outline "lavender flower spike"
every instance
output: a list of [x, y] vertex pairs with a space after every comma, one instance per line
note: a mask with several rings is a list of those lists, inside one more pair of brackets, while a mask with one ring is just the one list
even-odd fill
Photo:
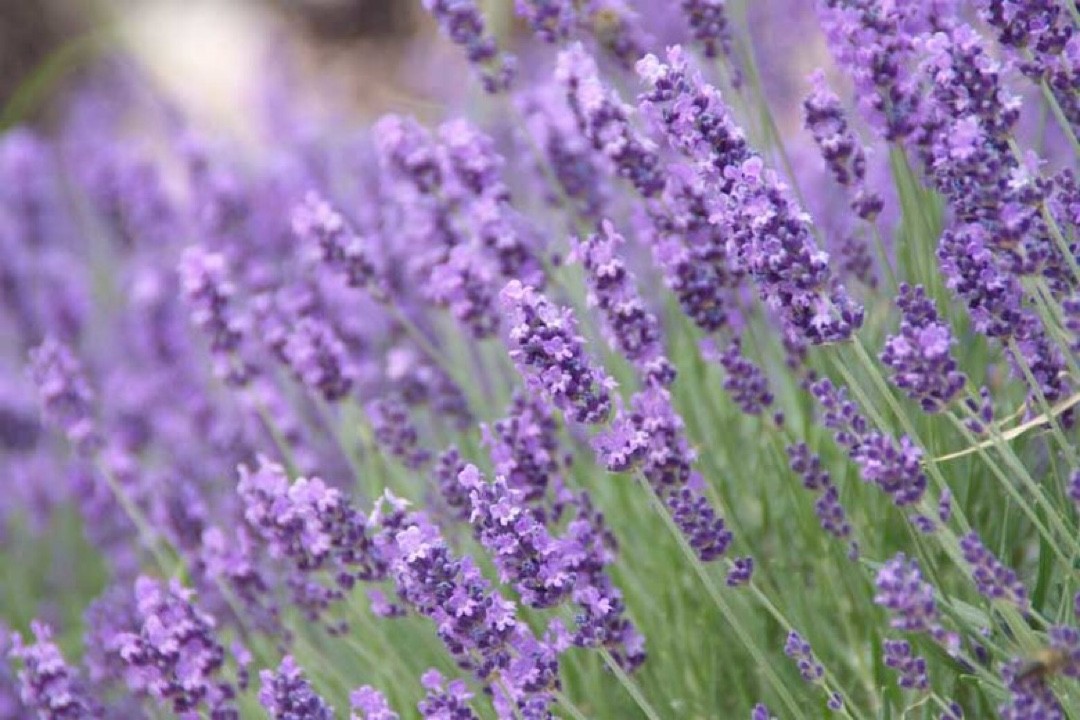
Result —
[[576, 18], [576, 12], [573, 0], [515, 0], [515, 7], [519, 15], [527, 21], [537, 37], [548, 43], [557, 43], [567, 39], [574, 25]]
[[426, 698], [419, 703], [418, 707], [424, 720], [480, 720], [469, 706], [468, 702], [473, 696], [465, 682], [461, 680], [453, 680], [449, 682], [435, 669], [430, 669], [422, 675], [421, 682], [426, 691]]
[[574, 253], [586, 270], [589, 287], [589, 303], [599, 308], [605, 320], [611, 343], [620, 350], [649, 382], [667, 386], [674, 380], [675, 369], [664, 354], [659, 323], [656, 317], [646, 306], [634, 283], [634, 276], [619, 256], [620, 248], [626, 242], [608, 219], [601, 221], [600, 231], [577, 243]]
[[966, 561], [972, 565], [972, 576], [980, 593], [990, 600], [1004, 600], [1010, 602], [1026, 613], [1029, 608], [1029, 600], [1027, 590], [1014, 571], [1003, 564], [983, 545], [977, 533], [973, 532], [961, 538], [960, 547]]
[[515, 62], [513, 57], [500, 52], [494, 38], [488, 32], [481, 12], [475, 0], [423, 0], [424, 6], [437, 21], [450, 40], [464, 49], [468, 59], [478, 70], [485, 90], [490, 93], [499, 93], [508, 89], [514, 76]]
[[364, 686], [350, 693], [350, 706], [353, 711], [350, 720], [399, 720], [399, 715], [392, 711], [384, 695], [377, 690], [370, 686]]
[[30, 378], [37, 388], [46, 421], [63, 432], [72, 444], [82, 452], [93, 451], [101, 442], [93, 409], [94, 395], [79, 362], [65, 345], [52, 338], [47, 339], [30, 353]]
[[21, 699], [27, 709], [36, 711], [38, 717], [44, 720], [80, 720], [97, 716], [93, 702], [86, 696], [75, 671], [66, 662], [58, 647], [52, 641], [52, 630], [43, 623], [36, 621], [31, 625], [36, 642], [26, 646], [18, 634], [12, 635], [13, 645], [9, 653], [14, 659], [22, 661], [22, 669], [17, 673]]
[[293, 232], [300, 242], [311, 246], [316, 250], [322, 263], [339, 273], [350, 287], [362, 289], [370, 286], [375, 281], [375, 269], [362, 240], [353, 230], [342, 215], [315, 191], [308, 191], [302, 202], [294, 207], [291, 218]]
[[654, 197], [663, 190], [664, 184], [660, 158], [653, 143], [638, 133], [629, 122], [630, 108], [601, 83], [595, 61], [578, 42], [560, 53], [557, 60], [556, 79], [563, 87], [582, 134], [604, 155], [613, 163], [619, 175], [628, 180], [643, 197]]
[[261, 687], [259, 693], [259, 701], [266, 710], [272, 720], [292, 720], [297, 717], [307, 720], [334, 720], [335, 716], [333, 709], [321, 698], [315, 692], [292, 657], [288, 654], [283, 659], [277, 671], [266, 670], [260, 671]]
[[950, 351], [955, 342], [948, 325], [940, 319], [932, 301], [921, 286], [912, 287], [904, 283], [900, 285], [897, 302], [902, 314], [899, 333], [888, 338], [880, 360], [893, 371], [890, 380], [913, 400], [920, 403], [924, 411], [932, 413], [941, 411], [961, 392], [966, 382], [966, 376], [959, 369]]
[[893, 628], [909, 632], [928, 632], [938, 627], [939, 617], [932, 586], [923, 580], [920, 568], [914, 559], [909, 560], [903, 553], [899, 553], [891, 560], [884, 564], [878, 572], [876, 579], [877, 593], [874, 598], [875, 602], [891, 611], [894, 616], [890, 624]]
[[509, 339], [511, 347], [510, 356], [532, 390], [550, 397], [551, 401], [578, 422], [592, 424], [604, 423], [610, 415], [612, 404], [610, 391], [615, 387], [614, 380], [592, 362], [585, 353], [583, 338], [579, 334], [570, 309], [556, 307], [543, 294], [512, 279], [502, 290], [501, 297], [503, 308], [510, 322]]

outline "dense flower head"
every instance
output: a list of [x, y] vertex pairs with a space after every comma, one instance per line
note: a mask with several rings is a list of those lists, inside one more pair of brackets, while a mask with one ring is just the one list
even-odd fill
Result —
[[900, 676], [899, 683], [901, 687], [907, 689], [924, 690], [929, 687], [925, 658], [915, 655], [908, 641], [886, 639], [883, 644], [885, 665], [897, 671]]
[[469, 701], [473, 696], [465, 682], [459, 679], [447, 681], [439, 671], [432, 668], [422, 675], [421, 682], [425, 690], [425, 697], [417, 706], [424, 720], [478, 720], [478, 716], [469, 706]]
[[135, 582], [135, 602], [139, 625], [130, 631], [117, 634], [111, 642], [126, 666], [126, 681], [132, 690], [147, 693], [179, 715], [205, 709], [216, 718], [239, 718], [232, 705], [237, 690], [224, 676], [226, 651], [218, 639], [214, 618], [195, 605], [193, 592], [174, 579], [167, 583], [143, 576]]
[[490, 93], [499, 93], [508, 89], [514, 77], [516, 61], [513, 57], [500, 52], [494, 38], [490, 35], [481, 12], [475, 0], [424, 0], [424, 7], [432, 14], [451, 41], [463, 48], [470, 63], [476, 66], [485, 90]]
[[27, 646], [18, 634], [13, 635], [12, 646], [9, 651], [10, 656], [22, 665], [17, 674], [20, 698], [26, 709], [35, 713], [44, 720], [78, 720], [100, 716], [100, 710], [88, 694], [76, 671], [65, 660], [60, 650], [52, 640], [52, 629], [47, 625], [36, 620], [31, 626], [35, 641]]
[[509, 322], [510, 357], [524, 377], [529, 388], [550, 398], [554, 404], [580, 423], [593, 424], [605, 421], [611, 412], [611, 391], [615, 382], [592, 362], [585, 352], [584, 340], [578, 333], [576, 323], [570, 310], [556, 306], [542, 294], [516, 280], [511, 280], [501, 292], [502, 306]]
[[615, 229], [609, 219], [601, 222], [600, 231], [579, 242], [574, 254], [585, 268], [590, 289], [588, 301], [599, 309], [605, 320], [612, 344], [635, 366], [648, 382], [668, 386], [674, 379], [675, 371], [664, 352], [659, 323], [656, 317], [646, 306], [635, 285], [635, 278], [619, 255], [625, 240]]
[[401, 597], [418, 612], [434, 621], [441, 639], [458, 664], [496, 692], [497, 699], [522, 709], [535, 702], [545, 709], [550, 700], [550, 691], [559, 684], [554, 650], [536, 640], [531, 631], [517, 619], [514, 605], [494, 591], [470, 557], [459, 558], [454, 555], [436, 527], [422, 514], [415, 513], [405, 517], [395, 528], [389, 528], [385, 552], [389, 558], [391, 575]]
[[504, 478], [496, 477], [493, 482], [487, 483], [474, 465], [467, 465], [459, 476], [459, 483], [468, 490], [472, 509], [469, 522], [482, 545], [491, 553], [502, 582], [512, 584], [526, 606], [540, 608], [556, 606], [568, 596], [575, 579], [566, 551], [549, 532], [536, 513], [524, 504], [523, 493], [510, 488]]
[[971, 566], [972, 575], [978, 591], [990, 600], [1004, 600], [1013, 604], [1023, 611], [1028, 610], [1029, 602], [1027, 590], [1014, 571], [1001, 563], [983, 544], [977, 533], [973, 532], [962, 537], [960, 547], [965, 559]]
[[258, 694], [260, 703], [273, 720], [298, 720], [302, 718], [313, 720], [332, 720], [336, 717], [333, 709], [316, 693], [291, 655], [285, 655], [277, 671], [263, 670], [260, 674], [261, 686]]
[[660, 158], [653, 143], [637, 132], [630, 122], [630, 108], [611, 90], [604, 87], [599, 77], [595, 61], [580, 44], [575, 44], [558, 54], [556, 78], [565, 91], [580, 130], [591, 143], [613, 163], [619, 175], [627, 180], [645, 197], [654, 197], [662, 191], [664, 183]]
[[749, 415], [759, 415], [768, 410], [773, 402], [773, 395], [770, 390], [768, 380], [761, 368], [742, 353], [741, 339], [736, 338], [731, 341], [723, 351], [718, 354], [718, 361], [725, 368], [726, 376], [723, 385], [724, 389], [743, 412]]
[[37, 390], [45, 420], [64, 433], [71, 443], [82, 452], [90, 452], [101, 444], [94, 404], [95, 396], [78, 360], [67, 346], [52, 338], [47, 338], [30, 353], [29, 375]]
[[285, 341], [282, 351], [289, 366], [298, 379], [311, 390], [319, 394], [328, 402], [335, 402], [347, 396], [353, 387], [352, 370], [348, 364], [346, 347], [331, 325], [323, 319], [312, 315], [306, 315], [297, 321]]
[[962, 390], [966, 382], [966, 377], [952, 356], [951, 349], [955, 342], [948, 325], [941, 321], [934, 305], [922, 286], [912, 287], [902, 282], [896, 302], [902, 314], [899, 332], [887, 339], [881, 357], [882, 362], [892, 370], [891, 381], [927, 412], [938, 412], [946, 407]]
[[644, 111], [662, 131], [671, 146], [696, 164], [718, 186], [711, 220], [728, 230], [727, 255], [732, 267], [749, 273], [756, 283], [761, 299], [784, 320], [786, 331], [813, 344], [845, 341], [862, 325], [863, 311], [830, 274], [827, 254], [814, 243], [807, 215], [797, 208], [786, 185], [750, 148], [717, 90], [702, 81], [699, 73], [692, 69], [680, 47], [669, 49], [666, 64], [651, 54], [638, 62], [638, 72], [649, 89], [639, 98]]
[[927, 485], [927, 478], [921, 466], [923, 450], [906, 435], [897, 440], [882, 433], [874, 431], [865, 436], [852, 454], [852, 458], [860, 468], [861, 475], [864, 481], [873, 483], [890, 496], [897, 506], [915, 505], [923, 498]]
[[468, 520], [471, 510], [468, 490], [462, 486], [458, 479], [459, 475], [465, 468], [467, 464], [457, 447], [450, 446], [436, 457], [432, 470], [433, 479], [438, 490], [441, 503], [441, 510], [446, 512], [453, 519], [464, 522]]
[[373, 687], [365, 685], [350, 693], [350, 707], [354, 713], [350, 716], [354, 720], [399, 720], [399, 715], [393, 711], [384, 695]]
[[850, 200], [852, 208], [860, 218], [871, 221], [883, 210], [883, 202], [879, 195], [866, 187], [866, 153], [849, 126], [839, 99], [827, 84], [823, 71], [819, 70], [810, 76], [814, 91], [803, 101], [805, 122], [836, 181], [852, 193]]
[[733, 539], [733, 535], [708, 499], [692, 486], [685, 486], [668, 494], [664, 501], [676, 525], [700, 560], [706, 562], [716, 560], [726, 552]]
[[356, 580], [380, 579], [385, 574], [385, 567], [374, 551], [365, 518], [353, 508], [339, 490], [329, 487], [320, 478], [298, 478], [291, 483], [283, 467], [264, 458], [260, 458], [259, 465], [253, 470], [243, 465], [239, 469], [238, 493], [243, 503], [246, 520], [267, 543], [272, 557], [288, 559], [299, 571], [308, 572], [324, 568], [332, 561], [336, 565], [337, 581], [349, 587]]
[[999, 707], [998, 711], [1003, 720], [1063, 720], [1066, 716], [1059, 700], [1045, 679], [1038, 677], [1023, 677], [1025, 661], [1017, 660], [1006, 665], [1001, 673], [1010, 692], [1009, 700]]

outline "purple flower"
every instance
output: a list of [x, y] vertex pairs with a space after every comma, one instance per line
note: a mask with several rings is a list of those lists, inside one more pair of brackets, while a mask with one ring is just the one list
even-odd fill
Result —
[[757, 703], [752, 710], [750, 720], [776, 720], [776, 716], [772, 715], [771, 711], [763, 703]]
[[543, 394], [578, 423], [595, 424], [606, 421], [611, 411], [611, 390], [615, 385], [614, 381], [590, 361], [585, 352], [583, 338], [578, 334], [576, 324], [569, 309], [556, 307], [543, 294], [512, 279], [501, 292], [501, 301], [509, 323], [510, 356], [532, 391]]
[[475, 535], [492, 556], [502, 582], [509, 583], [517, 590], [526, 606], [537, 608], [553, 607], [564, 601], [572, 589], [575, 577], [565, 549], [555, 540], [535, 513], [524, 504], [523, 494], [508, 487], [505, 479], [498, 477], [491, 483], [485, 482], [475, 465], [467, 465], [459, 477], [460, 484], [468, 490], [472, 511], [469, 520]]
[[81, 452], [88, 453], [98, 448], [102, 442], [95, 417], [94, 394], [78, 360], [65, 345], [50, 337], [30, 353], [29, 375], [37, 390], [45, 421], [63, 432], [70, 442]]
[[837, 182], [852, 193], [851, 207], [859, 217], [872, 222], [883, 208], [883, 201], [879, 195], [866, 187], [866, 154], [849, 126], [839, 99], [828, 86], [823, 71], [817, 70], [810, 78], [814, 90], [803, 102], [804, 117], [806, 126], [813, 136], [818, 148]]
[[238, 718], [232, 703], [236, 689], [224, 676], [226, 652], [216, 636], [216, 624], [213, 618], [193, 603], [193, 592], [174, 580], [167, 584], [147, 577], [139, 577], [135, 584], [135, 597], [138, 626], [131, 631], [117, 634], [112, 641], [126, 667], [126, 681], [133, 691], [147, 693], [180, 715], [205, 709], [214, 717]]
[[[446, 512], [453, 519], [464, 522], [468, 520], [471, 510], [468, 491], [461, 484], [458, 480], [459, 475], [465, 468], [467, 464], [456, 447], [451, 446], [437, 456], [432, 472], [435, 483], [439, 491], [439, 496]], [[496, 467], [496, 473], [500, 472]]]
[[309, 191], [301, 202], [293, 208], [291, 220], [293, 231], [299, 242], [314, 247], [321, 262], [342, 276], [348, 286], [361, 289], [370, 287], [376, 280], [376, 271], [364, 242], [353, 230], [342, 215], [315, 191]]
[[795, 205], [786, 186], [747, 145], [743, 132], [736, 126], [717, 89], [702, 82], [699, 74], [690, 68], [680, 47], [668, 51], [668, 65], [649, 54], [638, 63], [638, 72], [649, 89], [638, 98], [643, 109], [675, 150], [687, 156], [714, 185], [712, 221], [728, 231], [727, 254], [730, 266], [749, 273], [756, 282], [761, 299], [782, 317], [786, 332], [814, 345], [848, 340], [863, 321], [863, 312], [829, 271], [828, 254], [818, 248], [810, 232], [808, 218]]
[[313, 391], [318, 393], [328, 402], [335, 402], [345, 397], [352, 388], [352, 370], [347, 363], [345, 346], [330, 324], [324, 319], [311, 315], [299, 318], [284, 343], [283, 352], [285, 358], [296, 377]]
[[574, 25], [576, 18], [576, 13], [572, 0], [515, 0], [515, 7], [519, 15], [525, 19], [538, 37], [549, 43], [557, 43], [567, 39]]
[[418, 708], [424, 720], [480, 720], [469, 706], [468, 702], [473, 697], [465, 682], [459, 679], [447, 682], [438, 670], [430, 669], [422, 675], [421, 682], [426, 691], [425, 699], [418, 704]]
[[606, 219], [601, 222], [600, 231], [579, 242], [574, 252], [584, 267], [590, 290], [588, 300], [590, 304], [598, 307], [605, 321], [610, 341], [638, 370], [648, 382], [667, 386], [674, 380], [675, 370], [665, 355], [658, 319], [646, 306], [635, 284], [634, 276], [618, 254], [626, 239], [617, 233], [612, 223]]
[[52, 641], [52, 629], [47, 625], [36, 620], [31, 624], [35, 640], [34, 644], [26, 645], [18, 634], [12, 635], [12, 646], [9, 651], [10, 656], [23, 665], [18, 671], [18, 685], [21, 700], [27, 711], [32, 711], [44, 720], [79, 720], [101, 716], [100, 712], [86, 692], [75, 670], [67, 664], [60, 650]]
[[972, 575], [979, 592], [990, 600], [1004, 600], [1011, 603], [1025, 613], [1029, 607], [1029, 602], [1027, 590], [1014, 571], [1001, 563], [982, 543], [977, 533], [973, 532], [961, 538], [960, 547], [965, 559], [972, 567]]
[[497, 704], [506, 704], [521, 709], [535, 703], [544, 708], [551, 700], [550, 691], [558, 686], [558, 673], [554, 650], [537, 641], [529, 628], [517, 619], [513, 604], [494, 591], [471, 559], [455, 557], [439, 532], [422, 514], [414, 513], [386, 526], [383, 551], [390, 560], [390, 572], [400, 596], [418, 612], [435, 622], [440, 637], [458, 664], [495, 692]]
[[634, 64], [644, 53], [648, 41], [640, 22], [639, 14], [632, 9], [625, 0], [587, 0], [587, 10], [582, 15], [581, 25], [588, 30], [596, 41], [624, 69], [631, 70]]
[[887, 640], [883, 644], [885, 665], [897, 671], [900, 675], [899, 686], [906, 689], [926, 690], [929, 686], [929, 681], [927, 676], [925, 659], [919, 656], [914, 655], [910, 645], [907, 641]]
[[372, 426], [375, 439], [384, 451], [399, 459], [409, 468], [415, 470], [421, 468], [430, 461], [430, 453], [420, 447], [419, 434], [409, 415], [408, 408], [397, 399], [388, 397], [375, 400], [366, 405], [365, 409]]
[[1021, 678], [1025, 660], [1016, 660], [1009, 663], [1003, 668], [1002, 675], [1011, 694], [1009, 700], [997, 709], [1004, 720], [1062, 720], [1066, 717], [1059, 701], [1051, 688], [1044, 678], [1034, 677]]
[[726, 0], [681, 0], [680, 4], [684, 16], [691, 30], [693, 38], [700, 44], [706, 57], [715, 59], [722, 52], [729, 62], [733, 62], [731, 30], [727, 16]]
[[824, 668], [817, 660], [809, 643], [797, 632], [793, 630], [788, 634], [784, 650], [786, 655], [797, 662], [802, 677], [806, 683], [818, 683], [824, 676]]
[[665, 499], [665, 503], [676, 525], [698, 557], [703, 563], [717, 559], [725, 553], [733, 538], [724, 521], [717, 513], [707, 498], [690, 486], [686, 486], [669, 493]]
[[364, 686], [350, 693], [350, 706], [353, 712], [351, 716], [352, 720], [399, 720], [398, 714], [392, 711], [386, 698], [377, 690], [370, 686]]
[[898, 442], [886, 435], [876, 432], [870, 432], [862, 440], [859, 445], [852, 453], [852, 458], [859, 466], [863, 481], [872, 482], [889, 495], [897, 506], [913, 505], [919, 502], [926, 490], [927, 480], [921, 466], [922, 450], [906, 436], [902, 436]]
[[505, 417], [490, 425], [482, 426], [483, 443], [489, 451], [496, 475], [504, 477], [510, 487], [522, 492], [524, 500], [535, 507], [543, 506], [549, 488], [560, 483], [560, 475], [564, 464], [557, 435], [558, 427], [549, 406], [540, 399], [519, 391], [515, 393]]
[[952, 492], [945, 488], [940, 495], [938, 506], [938, 519], [943, 523], [948, 523], [952, 515]]
[[902, 314], [899, 333], [888, 338], [880, 359], [892, 372], [891, 381], [911, 399], [920, 403], [924, 411], [931, 413], [939, 412], [952, 402], [966, 384], [966, 376], [959, 370], [951, 351], [955, 341], [947, 324], [940, 319], [932, 301], [921, 286], [912, 287], [903, 282], [900, 286], [897, 302]]
[[849, 537], [852, 529], [847, 519], [845, 510], [839, 501], [839, 492], [830, 475], [822, 466], [820, 457], [812, 453], [806, 443], [798, 443], [787, 448], [791, 470], [801, 476], [805, 488], [820, 495], [815, 503], [815, 509], [823, 529], [833, 536], [841, 539]]
[[635, 130], [629, 120], [630, 108], [620, 100], [614, 92], [604, 87], [599, 78], [595, 62], [579, 43], [559, 53], [555, 78], [564, 89], [580, 130], [593, 146], [611, 161], [619, 175], [627, 180], [646, 198], [660, 194], [664, 184], [659, 156], [654, 145]]
[[908, 632], [929, 632], [938, 627], [940, 619], [935, 600], [932, 586], [924, 581], [918, 563], [913, 559], [909, 560], [903, 553], [899, 553], [879, 569], [876, 579], [877, 593], [873, 601], [889, 610], [892, 614], [891, 627]]
[[258, 694], [259, 702], [273, 720], [292, 720], [297, 717], [313, 720], [334, 720], [335, 712], [322, 698], [318, 696], [291, 655], [285, 655], [277, 671], [265, 670], [260, 672], [261, 687]]
[[245, 336], [249, 332], [248, 321], [236, 308], [237, 287], [231, 277], [228, 262], [223, 254], [209, 251], [198, 245], [193, 245], [185, 250], [180, 260], [179, 271], [182, 292], [190, 310], [191, 322], [208, 338], [215, 372], [232, 385], [245, 385], [250, 379], [253, 370], [237, 355]]
[[752, 577], [754, 566], [753, 557], [747, 556], [743, 557], [735, 558], [731, 567], [727, 575], [726, 582], [729, 587], [737, 587], [749, 583]]
[[514, 57], [500, 53], [494, 38], [489, 34], [475, 0], [424, 0], [423, 5], [434, 17], [450, 40], [464, 49], [468, 60], [478, 69], [485, 90], [490, 93], [499, 93], [508, 89], [514, 76], [515, 62]]
[[726, 371], [726, 375], [723, 386], [725, 390], [744, 413], [751, 415], [760, 415], [772, 405], [773, 396], [769, 388], [768, 381], [761, 369], [741, 353], [741, 339], [735, 337], [722, 352], [716, 353], [716, 358]]

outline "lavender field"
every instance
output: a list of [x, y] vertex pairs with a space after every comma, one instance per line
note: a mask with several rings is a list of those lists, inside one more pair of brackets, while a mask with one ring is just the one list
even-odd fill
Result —
[[[385, 113], [373, 86], [355, 98], [319, 73], [291, 72], [286, 51], [269, 54], [242, 105], [242, 134], [216, 127], [164, 89], [122, 45], [74, 39], [0, 101], [0, 719], [665, 720], [1080, 719], [1080, 3], [1067, 0], [425, 0], [419, 40], [397, 46], [403, 81]], [[33, 112], [51, 88], [51, 115]]]

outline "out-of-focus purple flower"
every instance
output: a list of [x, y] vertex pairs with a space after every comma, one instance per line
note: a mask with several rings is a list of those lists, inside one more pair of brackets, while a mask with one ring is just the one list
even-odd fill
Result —
[[777, 720], [776, 716], [773, 715], [767, 706], [762, 703], [758, 703], [754, 707], [751, 712], [750, 720]]
[[235, 306], [236, 285], [231, 278], [227, 261], [223, 254], [209, 251], [196, 244], [185, 250], [180, 260], [179, 271], [182, 292], [190, 309], [192, 323], [208, 338], [215, 371], [232, 385], [243, 385], [250, 379], [251, 369], [237, 356], [249, 324]]
[[277, 671], [265, 670], [260, 672], [261, 686], [258, 695], [259, 701], [272, 720], [290, 720], [302, 718], [313, 720], [334, 720], [335, 714], [332, 708], [316, 693], [291, 655], [285, 655]]
[[329, 322], [312, 315], [299, 318], [284, 343], [283, 354], [293, 372], [309, 389], [320, 394], [327, 402], [333, 403], [348, 395], [353, 386], [352, 371], [346, 360], [347, 350]]
[[849, 126], [839, 99], [828, 86], [824, 73], [819, 69], [810, 76], [813, 90], [803, 103], [805, 123], [836, 181], [851, 193], [850, 206], [861, 219], [873, 221], [883, 208], [882, 198], [866, 186], [866, 158], [865, 151]]
[[669, 49], [667, 65], [651, 54], [638, 62], [638, 72], [648, 88], [638, 99], [642, 108], [673, 148], [688, 157], [714, 185], [712, 221], [728, 231], [727, 254], [730, 266], [749, 273], [755, 281], [761, 299], [782, 318], [786, 332], [812, 344], [846, 341], [862, 325], [863, 311], [830, 273], [827, 254], [815, 244], [806, 215], [797, 207], [786, 186], [749, 147], [719, 93], [692, 69], [680, 47]]
[[465, 468], [467, 464], [456, 447], [451, 446], [437, 456], [432, 471], [435, 483], [438, 489], [442, 507], [452, 519], [464, 522], [468, 520], [471, 511], [468, 491], [459, 483], [458, 478], [460, 474]]
[[423, 0], [424, 7], [432, 14], [451, 41], [463, 48], [470, 63], [474, 65], [479, 73], [485, 90], [490, 93], [500, 93], [509, 88], [514, 75], [516, 62], [513, 57], [500, 52], [494, 38], [487, 29], [481, 12], [475, 0]]
[[399, 720], [399, 715], [392, 711], [388, 702], [383, 694], [371, 686], [362, 686], [350, 694], [350, 707], [353, 712], [351, 720]]
[[584, 339], [579, 335], [571, 310], [556, 306], [534, 289], [512, 279], [501, 292], [502, 304], [509, 322], [510, 355], [531, 390], [549, 397], [554, 404], [580, 423], [595, 424], [605, 422], [611, 413], [611, 390], [616, 383], [585, 355]]
[[80, 452], [92, 452], [100, 446], [102, 441], [95, 416], [94, 394], [79, 362], [67, 346], [51, 338], [46, 338], [42, 344], [30, 352], [29, 376], [37, 389], [45, 421], [60, 430]]
[[293, 208], [291, 219], [293, 231], [299, 242], [313, 247], [322, 263], [341, 275], [349, 287], [361, 289], [369, 288], [376, 282], [376, 271], [364, 242], [353, 230], [342, 215], [325, 199], [315, 191], [309, 191], [301, 202]]
[[1070, 475], [1067, 485], [1067, 493], [1071, 500], [1080, 508], [1080, 470], [1075, 470]]
[[595, 61], [579, 43], [559, 53], [555, 78], [564, 89], [580, 130], [595, 148], [613, 163], [619, 175], [627, 180], [645, 197], [654, 197], [662, 191], [664, 185], [660, 158], [653, 143], [638, 133], [630, 123], [630, 108], [618, 98], [614, 92], [604, 87], [599, 77]]
[[929, 687], [929, 681], [927, 676], [925, 659], [914, 654], [910, 645], [907, 641], [902, 641], [886, 639], [883, 644], [885, 665], [897, 671], [900, 675], [899, 683], [901, 687], [907, 689], [924, 690]]
[[606, 218], [601, 224], [599, 232], [578, 243], [574, 253], [585, 269], [590, 291], [588, 297], [589, 303], [598, 307], [605, 320], [610, 341], [638, 370], [648, 382], [666, 386], [674, 380], [675, 370], [664, 353], [659, 322], [646, 306], [635, 284], [634, 276], [619, 256], [620, 248], [626, 241]]
[[585, 0], [583, 9], [579, 16], [579, 23], [614, 60], [626, 70], [632, 70], [634, 63], [644, 54], [648, 41], [638, 13], [624, 0]]
[[527, 21], [535, 34], [541, 39], [549, 43], [556, 43], [566, 40], [574, 26], [576, 19], [576, 13], [573, 0], [515, 0], [515, 7], [519, 15]]
[[787, 448], [791, 469], [801, 477], [805, 488], [820, 495], [815, 503], [815, 509], [823, 529], [835, 537], [842, 539], [850, 537], [852, 530], [843, 507], [839, 501], [839, 492], [828, 471], [823, 468], [820, 457], [812, 453], [806, 443], [798, 443]]
[[896, 302], [902, 314], [899, 333], [888, 338], [881, 356], [882, 362], [893, 371], [890, 380], [913, 400], [920, 403], [924, 411], [932, 413], [941, 411], [961, 392], [966, 382], [966, 376], [959, 370], [950, 350], [955, 341], [947, 324], [941, 321], [932, 301], [921, 286], [912, 287], [902, 282]]
[[126, 681], [133, 691], [147, 693], [179, 715], [201, 711], [210, 713], [212, 717], [238, 718], [233, 705], [236, 689], [224, 676], [226, 651], [217, 638], [215, 619], [194, 605], [193, 592], [174, 580], [167, 584], [147, 577], [139, 577], [135, 584], [135, 601], [139, 625], [130, 632], [121, 632], [113, 638], [113, 644], [126, 666]]
[[824, 668], [816, 658], [809, 643], [797, 632], [793, 630], [788, 634], [784, 650], [786, 655], [797, 662], [803, 680], [808, 683], [816, 683], [824, 677]]
[[1026, 664], [1024, 660], [1015, 660], [1005, 665], [1002, 672], [1005, 683], [1011, 694], [1007, 702], [997, 708], [1003, 720], [1062, 720], [1066, 717], [1060, 702], [1045, 679], [1037, 676], [1031, 677], [1024, 677], [1023, 669]]
[[375, 439], [384, 451], [399, 459], [410, 469], [419, 469], [430, 461], [430, 454], [420, 446], [419, 433], [409, 415], [408, 408], [396, 398], [386, 397], [370, 402], [364, 407], [371, 423]]
[[837, 62], [853, 79], [859, 108], [871, 125], [889, 141], [902, 141], [915, 132], [920, 120], [919, 84], [913, 69], [915, 53], [914, 38], [908, 25], [913, 10], [906, 4], [883, 5], [875, 0], [825, 0], [818, 5], [822, 25], [831, 51]]
[[752, 578], [754, 567], [754, 562], [751, 556], [735, 558], [726, 578], [726, 582], [729, 587], [737, 587], [749, 583]]
[[972, 567], [972, 575], [978, 591], [990, 600], [1003, 600], [1011, 603], [1025, 613], [1029, 608], [1029, 600], [1027, 590], [1014, 571], [1001, 563], [982, 543], [977, 533], [973, 532], [961, 538], [960, 547], [965, 559]]
[[705, 57], [716, 58], [722, 53], [733, 66], [733, 71], [738, 72], [734, 65], [734, 56], [732, 50], [732, 33], [727, 15], [726, 0], [681, 0], [680, 5], [684, 16], [691, 30], [694, 40], [701, 44]]
[[60, 650], [52, 641], [52, 630], [48, 625], [35, 620], [31, 625], [35, 640], [33, 644], [26, 645], [18, 634], [12, 635], [12, 646], [9, 651], [10, 657], [22, 663], [18, 673], [18, 685], [21, 700], [27, 710], [35, 713], [44, 720], [81, 720], [100, 716], [100, 710], [87, 693], [75, 669], [68, 665]]
[[909, 632], [928, 632], [937, 627], [940, 619], [935, 600], [932, 586], [923, 579], [920, 568], [914, 559], [909, 560], [903, 553], [899, 553], [879, 569], [876, 579], [877, 593], [874, 598], [875, 602], [889, 610], [893, 616], [890, 624], [893, 628]]
[[422, 675], [421, 681], [426, 693], [425, 699], [418, 704], [418, 708], [424, 720], [478, 720], [478, 717], [468, 704], [473, 695], [464, 681], [459, 679], [448, 682], [438, 670], [430, 669]]

